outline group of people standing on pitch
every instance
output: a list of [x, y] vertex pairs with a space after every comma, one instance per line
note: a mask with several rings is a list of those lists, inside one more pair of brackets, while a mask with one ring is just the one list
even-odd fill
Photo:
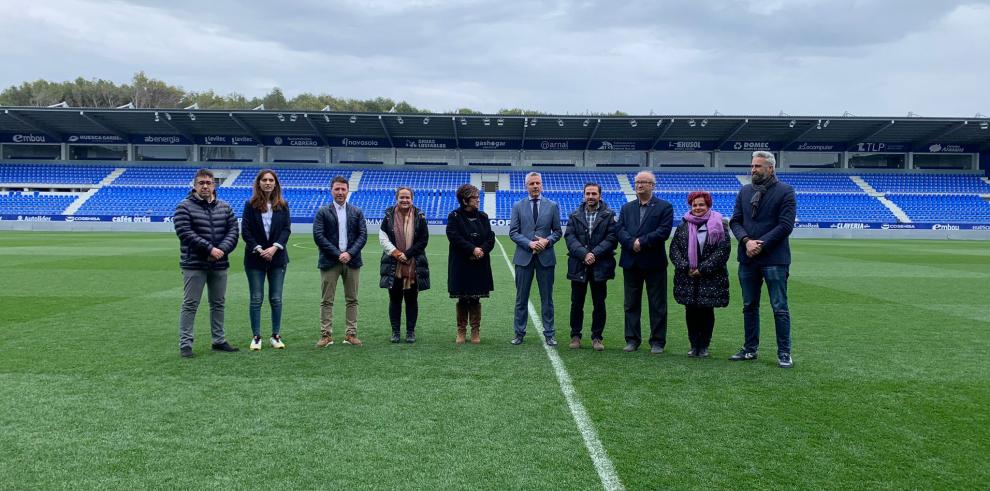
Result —
[[[728, 261], [731, 249], [729, 231], [739, 240], [738, 258], [745, 331], [743, 348], [728, 359], [735, 361], [756, 360], [759, 343], [759, 309], [762, 286], [766, 282], [775, 321], [779, 367], [792, 368], [787, 287], [791, 257], [788, 239], [797, 213], [794, 188], [776, 180], [774, 154], [760, 151], [752, 153], [751, 184], [744, 185], [738, 194], [730, 221], [712, 209], [712, 195], [704, 191], [691, 192], [686, 199], [690, 208], [674, 229], [673, 205], [655, 196], [656, 176], [647, 170], [635, 176], [636, 198], [615, 212], [603, 201], [601, 185], [586, 183], [581, 204], [569, 215], [566, 232], [562, 231], [558, 204], [542, 195], [542, 175], [533, 171], [524, 178], [528, 196], [513, 204], [508, 235], [516, 246], [512, 258], [516, 290], [512, 345], [521, 345], [525, 339], [530, 311], [529, 293], [535, 276], [540, 298], [540, 315], [531, 317], [549, 347], [557, 346], [552, 295], [556, 262], [554, 245], [563, 237], [567, 251], [567, 279], [571, 281], [570, 349], [582, 347], [585, 299], [590, 289], [592, 299], [591, 348], [604, 351], [607, 282], [615, 277], [617, 247], [623, 248], [617, 265], [623, 268], [625, 352], [636, 352], [642, 343], [641, 315], [644, 284], [647, 298], [650, 352], [661, 355], [666, 346], [668, 241], [670, 237], [669, 262], [674, 267], [673, 296], [684, 308], [692, 357], [708, 357], [715, 320], [714, 309], [729, 305]], [[229, 205], [216, 197], [212, 172], [198, 170], [192, 192], [177, 206], [173, 224], [181, 242], [180, 264], [185, 282], [185, 295], [180, 314], [180, 355], [192, 357], [192, 324], [205, 285], [209, 290], [213, 350], [238, 351], [224, 339], [223, 314], [227, 258], [238, 242], [237, 222]], [[285, 348], [280, 335], [281, 295], [288, 259], [285, 248], [290, 232], [289, 212], [275, 171], [264, 169], [255, 177], [253, 195], [245, 204], [240, 230], [247, 247], [244, 262], [250, 290], [251, 350], [261, 350], [260, 309], [267, 278], [272, 318], [271, 347]], [[430, 269], [426, 252], [430, 236], [424, 213], [414, 205], [414, 190], [403, 185], [396, 189], [395, 204], [386, 209], [378, 236], [382, 248], [379, 286], [388, 291], [391, 343], [415, 343], [419, 292], [430, 288]], [[338, 281], [343, 278], [345, 306], [345, 344], [363, 345], [357, 334], [358, 286], [368, 228], [361, 209], [347, 202], [349, 181], [337, 176], [331, 182], [332, 203], [317, 210], [312, 233], [319, 252], [322, 293], [318, 347], [333, 345], [333, 301]], [[459, 207], [448, 215], [446, 233], [449, 244], [447, 285], [450, 297], [456, 299], [456, 343], [480, 343], [481, 301], [494, 290], [490, 256], [496, 243], [488, 215], [480, 209], [480, 191], [466, 183], [455, 191]], [[401, 333], [404, 302], [405, 336]]]

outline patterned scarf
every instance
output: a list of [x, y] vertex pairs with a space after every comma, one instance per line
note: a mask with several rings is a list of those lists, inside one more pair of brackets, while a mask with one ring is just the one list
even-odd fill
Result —
[[698, 227], [703, 224], [707, 224], [707, 234], [706, 245], [712, 246], [722, 241], [725, 237], [725, 232], [723, 224], [723, 216], [716, 211], [710, 209], [705, 215], [700, 216], [696, 216], [687, 211], [683, 218], [688, 224], [689, 235], [688, 240], [688, 249], [689, 269], [698, 269]]
[[754, 193], [750, 200], [751, 207], [751, 216], [755, 218], [758, 211], [759, 205], [763, 195], [767, 190], [778, 182], [775, 174], [770, 174], [767, 178], [760, 181], [753, 179], [752, 184], [755, 192]]
[[[414, 230], [413, 226], [414, 218], [413, 210], [404, 213], [396, 208], [394, 212], [394, 222], [395, 246], [400, 252], [404, 253], [411, 247], [414, 237]], [[409, 261], [406, 265], [398, 261], [396, 269], [396, 277], [403, 279], [403, 289], [410, 289], [415, 279], [415, 260], [411, 257], [406, 256]]]

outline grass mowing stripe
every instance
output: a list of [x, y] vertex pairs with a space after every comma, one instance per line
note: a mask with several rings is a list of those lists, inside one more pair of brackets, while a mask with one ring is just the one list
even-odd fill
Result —
[[[555, 350], [544, 343], [543, 347], [550, 360], [562, 391], [571, 413], [580, 432], [603, 485], [606, 490], [623, 490], [624, 488], [604, 447], [598, 437], [594, 427], [585, 409], [578, 399], [577, 395], [570, 377], [561, 359]], [[542, 325], [533, 303], [528, 301], [528, 311], [537, 331], [542, 331]], [[496, 240], [508, 268], [513, 278], [515, 277], [514, 267], [508, 257], [505, 249], [500, 240]]]

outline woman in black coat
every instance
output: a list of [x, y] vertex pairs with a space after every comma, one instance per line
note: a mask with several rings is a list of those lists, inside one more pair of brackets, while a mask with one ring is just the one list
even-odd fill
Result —
[[674, 278], [674, 299], [685, 306], [686, 321], [691, 347], [688, 355], [694, 357], [707, 357], [715, 321], [714, 308], [727, 306], [729, 301], [729, 289], [727, 264], [731, 247], [728, 235], [728, 224], [721, 214], [711, 209], [713, 199], [708, 192], [696, 191], [689, 194], [688, 203], [691, 207], [674, 233], [670, 246], [670, 260], [675, 269]]
[[266, 277], [269, 285], [269, 302], [271, 309], [272, 333], [269, 342], [275, 349], [284, 349], [285, 345], [280, 336], [283, 286], [287, 264], [289, 260], [286, 248], [291, 229], [289, 206], [283, 197], [278, 176], [271, 169], [263, 169], [257, 175], [254, 181], [252, 197], [245, 203], [241, 224], [241, 234], [246, 245], [244, 264], [250, 291], [249, 314], [253, 337], [250, 346], [251, 351], [261, 350], [260, 323], [265, 281]]
[[424, 213], [413, 205], [413, 189], [401, 185], [396, 191], [396, 205], [387, 208], [379, 232], [379, 241], [383, 248], [380, 271], [381, 275], [380, 287], [388, 289], [389, 297], [389, 315], [392, 332], [390, 341], [397, 344], [400, 340], [401, 303], [405, 300], [406, 308], [406, 343], [415, 343], [415, 329], [418, 316], [418, 292], [430, 289], [429, 266], [425, 252], [429, 238], [427, 222]]
[[449, 243], [448, 268], [448, 291], [451, 297], [458, 299], [456, 306], [457, 324], [456, 344], [464, 344], [466, 336], [466, 325], [471, 324], [471, 343], [480, 344], [481, 298], [487, 298], [494, 288], [490, 259], [490, 254], [495, 244], [495, 236], [491, 229], [488, 215], [479, 209], [480, 201], [480, 193], [477, 187], [466, 183], [458, 188], [456, 195], [460, 206], [448, 215], [446, 231]]

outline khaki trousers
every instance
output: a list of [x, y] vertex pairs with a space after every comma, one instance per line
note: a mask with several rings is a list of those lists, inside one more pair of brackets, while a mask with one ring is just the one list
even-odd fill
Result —
[[328, 269], [321, 271], [321, 285], [322, 295], [320, 313], [321, 335], [330, 336], [333, 332], [333, 314], [334, 300], [338, 279], [343, 277], [346, 310], [345, 314], [346, 328], [345, 334], [356, 336], [358, 301], [357, 297], [359, 282], [359, 275], [360, 269], [348, 267], [339, 263]]

